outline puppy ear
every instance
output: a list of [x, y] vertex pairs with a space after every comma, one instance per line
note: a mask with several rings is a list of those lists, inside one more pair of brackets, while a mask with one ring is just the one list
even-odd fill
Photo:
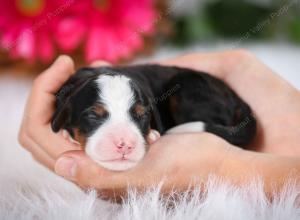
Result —
[[87, 85], [87, 83], [96, 78], [99, 74], [96, 70], [97, 69], [89, 68], [82, 68], [77, 71], [62, 87], [57, 93], [56, 96], [56, 109], [52, 118], [51, 125], [51, 127], [54, 132], [58, 132], [60, 129], [65, 128], [71, 123], [72, 109], [72, 105], [71, 101], [73, 96], [74, 96]]
[[52, 118], [51, 125], [51, 127], [54, 132], [58, 132], [60, 129], [65, 127], [68, 121], [69, 122], [70, 121], [72, 112], [72, 107], [70, 102], [69, 95], [65, 94], [64, 92], [69, 88], [72, 88], [70, 83], [69, 87], [68, 86], [68, 85], [63, 86], [57, 94], [56, 97], [56, 108]]

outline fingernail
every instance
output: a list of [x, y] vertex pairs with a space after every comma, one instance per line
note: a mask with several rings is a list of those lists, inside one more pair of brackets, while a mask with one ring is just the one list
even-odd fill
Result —
[[54, 64], [58, 63], [65, 59], [67, 56], [65, 55], [59, 55], [57, 59], [55, 60]]
[[158, 139], [160, 137], [160, 133], [158, 131], [154, 130], [153, 133], [154, 134], [156, 139]]
[[103, 60], [95, 60], [97, 61], [93, 61], [90, 65], [92, 67], [109, 66], [110, 66], [112, 65], [108, 62]]
[[158, 132], [154, 130], [152, 130], [149, 135], [149, 139], [152, 141], [156, 141], [160, 136], [159, 132]]
[[148, 137], [150, 141], [154, 141], [155, 139], [155, 134], [152, 132], [151, 131]]
[[55, 165], [55, 172], [59, 175], [64, 177], [68, 179], [73, 179], [75, 175], [76, 169], [76, 164], [74, 159], [69, 157], [63, 157], [58, 159]]
[[67, 62], [72, 63], [73, 62], [71, 58], [67, 55], [59, 55], [59, 56], [54, 62], [52, 65], [56, 65], [62, 62], [64, 62], [69, 63]]

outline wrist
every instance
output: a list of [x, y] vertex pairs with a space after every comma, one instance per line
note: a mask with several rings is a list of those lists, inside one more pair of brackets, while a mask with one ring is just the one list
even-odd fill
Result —
[[[243, 154], [244, 150], [230, 144], [221, 138], [213, 134], [207, 133], [203, 133], [192, 136], [195, 137], [194, 144], [194, 148], [193, 153], [188, 153], [193, 155], [188, 161], [188, 162], [184, 167], [185, 171], [180, 173], [185, 173], [186, 177], [180, 179], [185, 181], [189, 181], [192, 179], [197, 179], [196, 183], [197, 182], [205, 183], [211, 175], [223, 177], [227, 176], [225, 170], [230, 170], [230, 169], [235, 161], [235, 158], [239, 158]], [[178, 171], [177, 169], [174, 173]], [[192, 138], [188, 139], [191, 140]]]
[[222, 151], [219, 156], [219, 160], [216, 162], [216, 166], [215, 168], [217, 177], [226, 178], [228, 175], [234, 173], [232, 172], [236, 172], [236, 168], [240, 167], [241, 165], [241, 161], [243, 161], [245, 156], [245, 150], [242, 149], [230, 144], [228, 144]]
[[277, 192], [281, 190], [284, 184], [290, 179], [297, 180], [300, 175], [300, 163], [299, 158], [294, 158], [275, 155], [271, 154], [261, 153], [244, 150], [237, 148], [231, 148], [226, 154], [223, 161], [220, 165], [218, 171], [218, 176], [232, 184], [236, 186], [242, 186], [256, 180], [262, 181], [264, 184], [265, 192], [269, 195], [277, 191]]

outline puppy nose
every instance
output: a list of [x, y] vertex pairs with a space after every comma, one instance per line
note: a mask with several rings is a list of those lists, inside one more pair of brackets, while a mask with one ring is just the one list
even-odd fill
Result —
[[129, 154], [133, 151], [134, 147], [135, 149], [134, 144], [124, 141], [120, 141], [116, 144], [116, 148], [118, 149], [116, 149], [118, 153], [125, 154]]

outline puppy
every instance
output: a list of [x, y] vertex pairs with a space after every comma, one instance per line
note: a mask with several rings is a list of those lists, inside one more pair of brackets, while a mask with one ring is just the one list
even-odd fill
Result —
[[139, 65], [138, 66], [87, 68], [79, 69], [63, 86], [57, 94], [56, 109], [52, 121], [52, 128], [55, 133], [64, 128], [75, 141], [79, 142], [89, 156], [100, 165], [111, 170], [124, 170], [134, 167], [144, 156], [148, 149], [147, 138], [151, 129], [156, 129], [160, 134], [171, 133], [201, 132], [206, 131], [217, 135], [237, 146], [244, 147], [252, 141], [256, 132], [256, 121], [252, 114], [249, 106], [243, 101], [226, 85], [222, 81], [202, 72], [198, 72], [190, 69], [155, 65]]

